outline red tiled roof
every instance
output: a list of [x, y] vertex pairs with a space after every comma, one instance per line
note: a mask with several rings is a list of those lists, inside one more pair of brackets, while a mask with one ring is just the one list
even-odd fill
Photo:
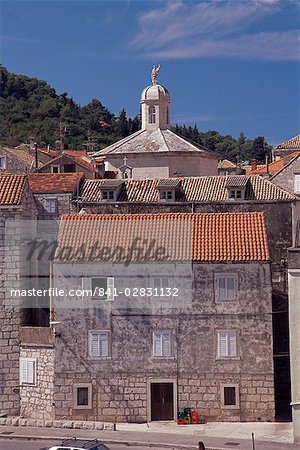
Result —
[[31, 191], [34, 193], [49, 192], [47, 193], [56, 192], [70, 192], [70, 193], [74, 192], [76, 188], [78, 183], [83, 177], [83, 173], [34, 173], [29, 175], [29, 183]]
[[21, 202], [26, 183], [26, 175], [2, 174], [0, 176], [0, 205], [19, 205]]
[[[149, 214], [72, 214], [63, 216], [60, 226], [58, 241], [59, 245], [56, 255], [56, 259], [62, 261], [99, 261], [104, 259], [99, 254], [99, 249], [108, 248], [112, 254], [117, 247], [128, 249], [136, 238], [140, 239], [138, 247], [144, 242], [144, 252], [153, 240], [156, 248], [163, 247], [168, 260], [220, 262], [225, 261], [268, 261], [269, 257], [264, 216], [262, 212], [245, 212], [243, 213], [171, 213]], [[144, 259], [134, 254], [132, 260], [155, 260], [155, 257]], [[109, 257], [110, 262], [121, 260], [114, 255]], [[63, 250], [68, 248], [72, 251], [69, 254]], [[86, 253], [82, 254], [84, 248]], [[93, 248], [93, 254], [90, 253]]]
[[253, 175], [257, 174], [262, 175], [266, 175], [269, 173], [270, 175], [274, 175], [279, 171], [283, 169], [291, 160], [299, 156], [300, 155], [300, 151], [296, 151], [294, 152], [289, 154], [273, 162], [268, 164], [268, 173], [267, 170], [267, 166], [263, 165], [257, 168], [256, 170], [248, 172], [249, 175]]

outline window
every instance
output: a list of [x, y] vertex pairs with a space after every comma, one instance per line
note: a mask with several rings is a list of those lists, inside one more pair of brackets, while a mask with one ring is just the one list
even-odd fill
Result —
[[242, 191], [240, 190], [230, 190], [229, 197], [231, 199], [242, 199]]
[[102, 194], [102, 199], [105, 200], [114, 200], [114, 191], [110, 190], [111, 191], [103, 191]]
[[237, 336], [235, 331], [221, 331], [217, 333], [217, 357], [220, 358], [224, 358], [237, 357]]
[[0, 169], [6, 169], [6, 157], [4, 156], [0, 156]]
[[60, 173], [60, 166], [58, 165], [51, 165], [51, 173]]
[[55, 214], [57, 211], [57, 199], [55, 198], [47, 198], [49, 199], [45, 199], [45, 210], [50, 213], [53, 214]]
[[237, 275], [235, 274], [216, 274], [215, 277], [215, 295], [217, 300], [223, 300], [221, 301], [228, 300], [235, 300], [237, 296]]
[[171, 191], [164, 191], [164, 190], [160, 192], [160, 196], [161, 200], [173, 200], [173, 192]]
[[92, 405], [92, 385], [88, 383], [78, 383], [73, 385], [73, 396], [74, 408], [77, 409], [91, 409]]
[[236, 384], [231, 385], [223, 384], [221, 386], [221, 404], [223, 408], [234, 409], [238, 409], [239, 407], [239, 386]]
[[153, 355], [159, 357], [166, 357], [171, 356], [171, 336], [169, 332], [153, 332]]
[[156, 116], [155, 106], [150, 106], [149, 109], [149, 124], [155, 124], [156, 120], [155, 114]]
[[95, 300], [109, 301], [113, 301], [114, 299], [114, 278], [112, 277], [92, 277], [91, 280], [92, 299]]
[[35, 386], [36, 384], [36, 362], [37, 362], [36, 358], [20, 358], [20, 384], [23, 385], [30, 385]]
[[109, 355], [109, 333], [106, 331], [94, 331], [89, 333], [90, 347], [90, 356], [93, 357], [108, 357]]
[[295, 174], [294, 177], [294, 192], [296, 193], [300, 193], [300, 174]]

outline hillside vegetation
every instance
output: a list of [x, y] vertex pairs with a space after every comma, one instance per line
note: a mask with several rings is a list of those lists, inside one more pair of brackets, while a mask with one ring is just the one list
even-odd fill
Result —
[[[4, 67], [0, 65], [0, 145], [15, 146], [23, 142], [36, 141], [41, 148], [49, 145], [54, 148], [56, 139], [62, 139], [65, 148], [80, 149], [86, 148], [95, 150], [100, 149], [140, 129], [140, 117], [128, 118], [124, 108], [117, 116], [102, 104], [100, 100], [92, 99], [86, 106], [80, 106], [66, 93], [59, 94], [45, 81], [11, 73]], [[262, 135], [252, 140], [246, 138], [242, 131], [238, 139], [228, 135], [224, 136], [216, 131], [203, 132], [196, 127], [176, 125], [172, 127], [173, 131], [183, 137], [206, 147], [210, 150], [216, 152], [223, 158], [227, 158], [235, 162], [239, 160], [248, 160], [254, 157], [260, 161], [264, 161], [266, 153], [270, 151], [270, 147]]]

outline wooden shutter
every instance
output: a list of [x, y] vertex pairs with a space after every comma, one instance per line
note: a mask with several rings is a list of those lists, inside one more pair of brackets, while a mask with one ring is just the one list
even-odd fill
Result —
[[161, 333], [154, 332], [153, 335], [153, 352], [154, 356], [162, 356], [162, 340]]
[[114, 301], [114, 277], [107, 277], [107, 301]]
[[92, 357], [95, 357], [100, 356], [99, 336], [99, 333], [91, 333], [90, 340], [90, 353]]
[[170, 334], [168, 333], [162, 333], [162, 356], [171, 356], [171, 351]]
[[36, 381], [36, 361], [32, 359], [28, 359], [24, 358], [26, 359], [20, 359], [20, 384], [29, 384], [34, 385]]
[[107, 355], [108, 357], [108, 333], [106, 332], [102, 332], [100, 333], [99, 334], [100, 352], [100, 356], [106, 357]]
[[228, 356], [227, 351], [227, 333], [223, 333], [221, 332], [219, 333], [218, 334], [218, 356], [223, 357], [224, 357]]
[[228, 356], [232, 356], [233, 357], [237, 356], [236, 336], [236, 335], [235, 331], [230, 333], [228, 333]]
[[[87, 277], [82, 277], [82, 291], [89, 291], [92, 289], [91, 282], [91, 278]], [[90, 292], [88, 295], [88, 292], [82, 292], [82, 300], [87, 300], [91, 299], [92, 296]]]

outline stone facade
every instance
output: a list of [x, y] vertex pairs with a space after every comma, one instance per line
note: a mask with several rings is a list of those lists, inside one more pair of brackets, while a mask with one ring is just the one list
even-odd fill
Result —
[[7, 236], [7, 228], [9, 224], [14, 224], [12, 231], [14, 239], [26, 239], [30, 234], [30, 230], [25, 230], [22, 223], [17, 220], [35, 219], [37, 214], [34, 200], [27, 184], [23, 195], [21, 205], [16, 207], [0, 206], [1, 215], [0, 226], [0, 252], [1, 258], [0, 281], [0, 320], [1, 324], [0, 333], [0, 410], [2, 414], [18, 415], [20, 410], [19, 377], [19, 361], [20, 351], [19, 330], [22, 320], [22, 316], [20, 308], [9, 303], [10, 298], [9, 293], [10, 288], [19, 289], [17, 288], [26, 287], [26, 280], [21, 277], [21, 275], [27, 273], [26, 261], [20, 245], [11, 244], [10, 240], [6, 241]]
[[[170, 311], [138, 311], [134, 309], [120, 309], [108, 304], [104, 309], [66, 310], [60, 308], [56, 309], [56, 319], [62, 323], [56, 327], [58, 334], [55, 345], [55, 374], [54, 389], [55, 419], [144, 422], [151, 419], [150, 387], [152, 383], [169, 382], [174, 386], [174, 414], [186, 407], [197, 408], [208, 420], [249, 421], [274, 419], [274, 393], [272, 343], [272, 307], [270, 269], [268, 264], [206, 264], [194, 263], [193, 270], [194, 284], [192, 304]], [[238, 286], [237, 300], [224, 303], [216, 300], [214, 292], [214, 275], [223, 272], [237, 274]], [[110, 337], [110, 350], [108, 358], [92, 358], [89, 354], [88, 336], [89, 330], [108, 330]], [[219, 329], [236, 330], [238, 353], [236, 358], [218, 359], [216, 336]], [[152, 333], [156, 330], [170, 330], [172, 337], [172, 356], [164, 358], [152, 356]], [[240, 398], [237, 407], [233, 409], [222, 406], [222, 385], [235, 385]], [[76, 385], [89, 387], [91, 395], [90, 408], [77, 409], [74, 400], [74, 389]], [[82, 266], [72, 266], [72, 274], [82, 273]], [[71, 285], [78, 289], [81, 284], [80, 278], [74, 278]]]
[[53, 419], [54, 411], [53, 400], [54, 384], [54, 349], [52, 348], [32, 346], [22, 346], [20, 350], [20, 358], [36, 358], [37, 362], [37, 375], [36, 386], [20, 385], [20, 417], [29, 417], [33, 419], [42, 419], [47, 420]]
[[[74, 203], [72, 203], [73, 193], [35, 193], [34, 196], [38, 212], [38, 218], [41, 220], [54, 220], [60, 218], [64, 214], [68, 214], [77, 212], [77, 208]], [[56, 207], [56, 212], [52, 213], [48, 212], [45, 207], [45, 203], [47, 199], [56, 199], [57, 209]]]
[[300, 172], [300, 158], [298, 155], [298, 157], [294, 159], [291, 163], [287, 164], [283, 169], [274, 175], [271, 179], [272, 182], [277, 185], [289, 192], [293, 194], [300, 194], [300, 193], [296, 192], [295, 191], [295, 174], [299, 174]]

